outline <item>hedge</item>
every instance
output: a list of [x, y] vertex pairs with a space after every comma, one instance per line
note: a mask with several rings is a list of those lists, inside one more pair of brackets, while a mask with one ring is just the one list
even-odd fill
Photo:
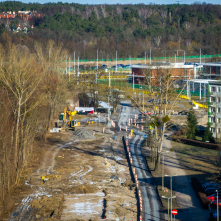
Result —
[[178, 142], [190, 145], [197, 146], [204, 148], [216, 150], [221, 150], [221, 148], [220, 144], [217, 144], [205, 142], [194, 140], [183, 138], [178, 137], [180, 136], [172, 135], [172, 140]]

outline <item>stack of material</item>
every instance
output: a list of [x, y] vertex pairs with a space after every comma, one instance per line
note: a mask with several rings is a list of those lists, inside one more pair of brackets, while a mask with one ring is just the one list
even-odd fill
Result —
[[73, 138], [77, 140], [84, 140], [91, 139], [95, 139], [95, 135], [94, 137], [93, 134], [94, 132], [89, 130], [82, 129], [75, 131], [73, 134]]

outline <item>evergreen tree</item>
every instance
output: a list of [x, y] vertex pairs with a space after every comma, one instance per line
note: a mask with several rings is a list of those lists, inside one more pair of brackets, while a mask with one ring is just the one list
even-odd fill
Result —
[[195, 112], [191, 107], [191, 109], [188, 114], [187, 117], [187, 139], [195, 139], [197, 127], [198, 121], [197, 123], [197, 118], [195, 114]]
[[210, 125], [211, 124], [207, 123], [207, 126], [204, 133], [202, 140], [203, 142], [208, 141], [210, 141], [212, 143], [216, 142], [215, 141], [213, 137], [212, 133], [210, 129]]

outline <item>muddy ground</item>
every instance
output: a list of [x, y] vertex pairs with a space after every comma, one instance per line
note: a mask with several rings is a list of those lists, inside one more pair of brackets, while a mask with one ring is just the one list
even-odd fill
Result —
[[[9, 220], [67, 220], [98, 220], [102, 219], [111, 220], [137, 220], [137, 202], [135, 196], [135, 187], [131, 180], [123, 146], [121, 136], [105, 134], [101, 133], [103, 126], [97, 126], [95, 135], [97, 139], [93, 140], [77, 141], [72, 138], [73, 131], [50, 134], [51, 146], [46, 153], [39, 168], [32, 173], [26, 178], [24, 188], [21, 192], [23, 198], [17, 205]], [[94, 126], [83, 127], [89, 130], [93, 130]]]

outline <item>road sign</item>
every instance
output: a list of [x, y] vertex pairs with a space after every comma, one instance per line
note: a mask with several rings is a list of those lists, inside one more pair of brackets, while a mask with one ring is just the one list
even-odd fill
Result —
[[145, 103], [146, 102], [141, 103], [144, 105]]
[[173, 208], [172, 213], [174, 216], [178, 214], [177, 210], [175, 208], [174, 210]]
[[148, 138], [148, 135], [144, 135], [144, 138]]
[[141, 93], [138, 94], [141, 95]]

